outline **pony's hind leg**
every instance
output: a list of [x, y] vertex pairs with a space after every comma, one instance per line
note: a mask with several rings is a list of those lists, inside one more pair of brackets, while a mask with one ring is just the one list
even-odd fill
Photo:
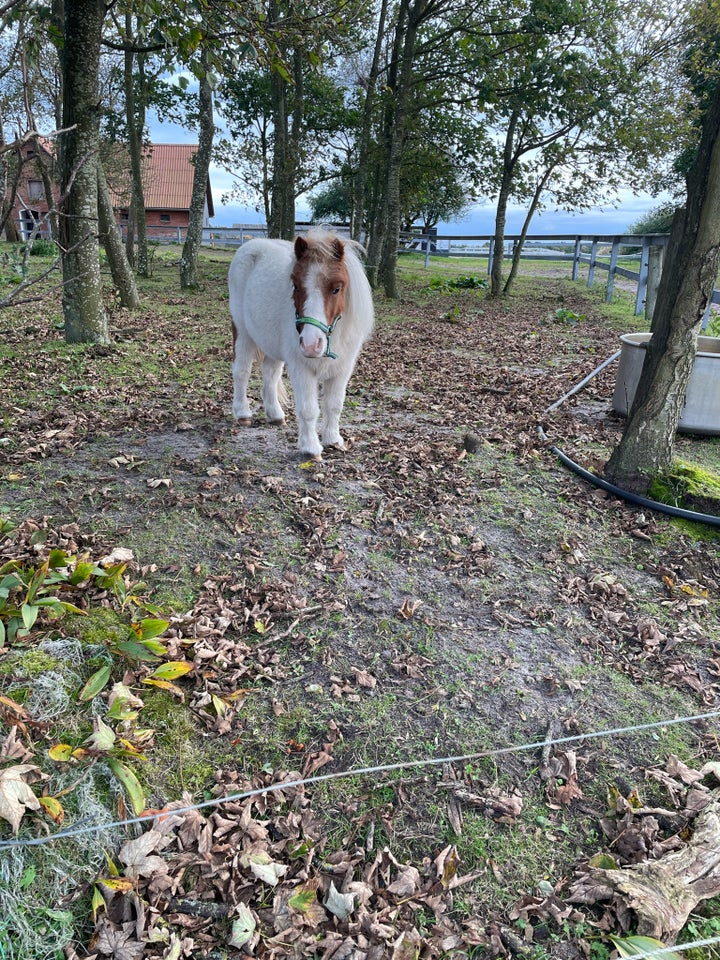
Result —
[[269, 357], [265, 356], [262, 362], [263, 386], [263, 401], [267, 422], [273, 425], [278, 425], [284, 423], [285, 417], [280, 401], [281, 379], [284, 363]]
[[233, 376], [233, 416], [243, 425], [251, 425], [252, 413], [247, 393], [247, 389], [256, 348], [254, 343], [245, 331], [234, 327], [234, 356], [232, 368]]

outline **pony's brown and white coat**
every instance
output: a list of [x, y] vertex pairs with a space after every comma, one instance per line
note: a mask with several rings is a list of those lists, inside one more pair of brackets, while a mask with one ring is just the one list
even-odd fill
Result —
[[[233, 382], [234, 388], [233, 414], [240, 422], [249, 423], [252, 417], [246, 390], [253, 362], [258, 352], [262, 355], [263, 402], [268, 423], [284, 422], [284, 414], [277, 392], [283, 368], [286, 364], [295, 399], [299, 450], [318, 457], [324, 445], [344, 446], [339, 430], [339, 419], [343, 407], [347, 385], [363, 343], [371, 333], [373, 321], [372, 293], [357, 251], [358, 245], [317, 229], [294, 241], [255, 239], [240, 248], [233, 259], [229, 273], [230, 306], [234, 338]], [[321, 444], [317, 429], [322, 404]]]

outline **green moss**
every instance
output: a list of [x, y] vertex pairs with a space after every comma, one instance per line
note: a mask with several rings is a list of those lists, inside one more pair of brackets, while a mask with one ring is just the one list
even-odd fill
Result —
[[85, 644], [106, 645], [116, 643], [127, 639], [129, 634], [128, 619], [124, 619], [115, 611], [109, 608], [96, 608], [90, 610], [86, 616], [69, 616], [65, 621], [66, 632], [72, 632]]
[[720, 508], [720, 476], [711, 471], [692, 462], [676, 460], [669, 469], [654, 479], [649, 489], [649, 495], [657, 501], [680, 507], [714, 513], [718, 513]]
[[177, 799], [186, 791], [195, 796], [210, 782], [214, 770], [223, 764], [222, 741], [204, 738], [197, 721], [186, 706], [165, 691], [143, 690], [141, 695], [145, 705], [140, 714], [142, 725], [155, 730], [155, 744], [147, 753], [147, 762], [136, 766], [136, 772], [150, 793], [161, 802]]
[[46, 653], [36, 649], [29, 649], [24, 651], [13, 651], [0, 661], [0, 676], [32, 678], [59, 668], [58, 660]]

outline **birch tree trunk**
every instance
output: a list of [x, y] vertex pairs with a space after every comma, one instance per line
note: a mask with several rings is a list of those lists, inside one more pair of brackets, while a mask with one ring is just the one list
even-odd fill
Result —
[[61, 157], [61, 201], [59, 235], [64, 278], [63, 307], [66, 340], [71, 343], [92, 342], [109, 343], [108, 322], [102, 298], [98, 237], [97, 160], [99, 136], [98, 95], [98, 76], [102, 30], [106, 9], [102, 0], [65, 0], [64, 41], [61, 53], [63, 88], [63, 132], [59, 138]]
[[198, 149], [195, 159], [192, 194], [187, 234], [182, 253], [180, 268], [181, 288], [198, 287], [197, 264], [203, 229], [208, 179], [214, 135], [214, 123], [212, 90], [207, 75], [207, 57], [203, 54], [203, 65], [205, 72], [200, 84], [199, 99], [200, 123]]
[[702, 320], [717, 277], [720, 254], [720, 87], [719, 83], [703, 116], [700, 141], [695, 159], [687, 176], [687, 200], [685, 208], [675, 212], [646, 355], [636, 393], [621, 440], [605, 466], [605, 474], [610, 480], [636, 492], [646, 491], [652, 477], [670, 465], [673, 459], [674, 439], [694, 361]]

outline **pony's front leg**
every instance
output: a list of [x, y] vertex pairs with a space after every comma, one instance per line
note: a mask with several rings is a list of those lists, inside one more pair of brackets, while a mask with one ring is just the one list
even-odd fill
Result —
[[323, 383], [322, 407], [323, 411], [322, 440], [323, 445], [336, 447], [340, 449], [345, 449], [345, 444], [339, 431], [339, 422], [345, 400], [348, 376], [336, 376]]
[[298, 450], [312, 457], [320, 457], [323, 449], [318, 436], [317, 425], [319, 417], [318, 389], [316, 377], [301, 367], [292, 367], [288, 366], [288, 371], [293, 389], [295, 404], [295, 411], [298, 424]]
[[263, 385], [263, 401], [267, 422], [274, 425], [282, 424], [285, 420], [285, 415], [279, 400], [279, 387], [284, 364], [280, 361], [265, 356], [262, 363]]
[[233, 376], [233, 416], [244, 425], [251, 425], [252, 412], [247, 394], [247, 390], [256, 348], [255, 344], [244, 330], [234, 327], [234, 356], [232, 368]]

